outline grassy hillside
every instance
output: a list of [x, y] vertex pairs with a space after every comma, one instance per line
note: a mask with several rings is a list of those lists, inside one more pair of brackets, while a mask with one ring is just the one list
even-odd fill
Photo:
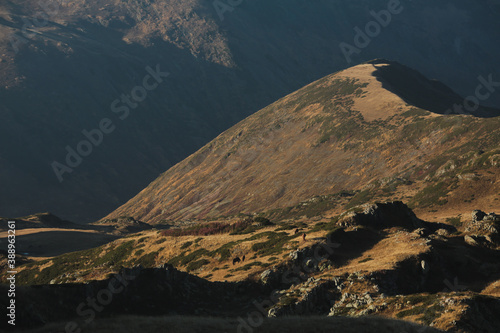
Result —
[[[498, 159], [500, 155], [498, 151], [500, 118], [496, 110], [480, 109], [476, 115], [448, 115], [443, 105], [461, 101], [460, 97], [406, 67], [390, 62], [378, 61], [357, 66], [323, 78], [283, 98], [246, 119], [222, 134], [187, 159], [168, 170], [135, 197], [107, 217], [129, 216], [151, 223], [194, 218], [202, 219], [246, 213], [256, 213], [292, 207], [315, 196], [331, 196], [343, 192], [354, 194], [349, 202], [326, 205], [321, 209], [347, 208], [377, 199], [394, 199], [408, 201], [414, 208], [423, 209], [431, 207], [458, 209], [457, 214], [476, 208], [495, 209], [499, 205]], [[400, 96], [386, 87], [396, 86], [399, 80], [409, 81], [408, 85], [420, 93], [420, 99], [415, 104], [426, 104], [431, 111], [419, 108], [402, 99], [415, 100], [410, 93]]]
[[[473, 332], [481, 328], [488, 332], [498, 324], [493, 314], [498, 304], [499, 241], [500, 217], [494, 222], [454, 219], [444, 223], [422, 221], [400, 202], [358, 206], [331, 218], [312, 217], [292, 218], [278, 222], [259, 217], [245, 217], [173, 227], [162, 231], [150, 230], [128, 236], [93, 249], [65, 254], [57, 257], [18, 264], [17, 284], [25, 298], [38, 305], [37, 316], [50, 318], [51, 322], [74, 316], [72, 310], [89, 289], [99, 290], [119, 274], [123, 275], [128, 266], [138, 279], [101, 315], [144, 314], [141, 309], [149, 306], [152, 314], [165, 314], [173, 308], [177, 313], [224, 317], [244, 316], [252, 311], [252, 300], [266, 301], [265, 314], [272, 317], [318, 315], [340, 317], [376, 316], [404, 320], [449, 331]], [[104, 320], [101, 324], [115, 326], [115, 322]], [[157, 322], [181, 319], [157, 318]], [[242, 262], [232, 262], [237, 256]], [[43, 310], [61, 309], [47, 313]]]

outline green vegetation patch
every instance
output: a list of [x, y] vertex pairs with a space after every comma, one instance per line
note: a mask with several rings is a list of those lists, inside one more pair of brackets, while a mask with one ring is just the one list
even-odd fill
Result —
[[365, 189], [365, 190], [358, 192], [349, 202], [345, 207], [345, 209], [349, 209], [366, 203], [373, 199], [375, 195], [376, 190], [374, 189]]
[[156, 262], [156, 258], [158, 254], [158, 252], [152, 252], [147, 254], [146, 254], [137, 260], [137, 263], [140, 264], [145, 267], [154, 267]]
[[217, 255], [220, 255], [219, 263], [220, 262], [227, 260], [232, 256], [232, 251], [231, 253], [232, 248], [241, 242], [242, 241], [234, 241], [223, 245], [210, 253], [210, 256], [213, 257]]
[[131, 257], [132, 252], [134, 249], [134, 241], [128, 241], [113, 249], [107, 251], [104, 256], [96, 258], [95, 262], [94, 262], [96, 266], [104, 264], [110, 264], [115, 267], [122, 265]]
[[422, 208], [431, 206], [436, 204], [439, 205], [443, 205], [447, 203], [446, 197], [448, 193], [448, 185], [443, 181], [433, 184], [426, 187], [419, 192], [411, 199], [409, 203], [411, 207], [420, 207]]
[[314, 226], [310, 231], [310, 232], [327, 231], [333, 231], [338, 229], [339, 228], [337, 225], [337, 223], [339, 218], [338, 216], [331, 219], [330, 222], [320, 222], [315, 225]]
[[189, 272], [200, 269], [202, 267], [210, 263], [210, 261], [206, 259], [202, 259], [195, 261], [191, 262], [187, 265], [186, 270]]
[[162, 238], [161, 238], [155, 241], [154, 244], [160, 244], [164, 243], [167, 239], [164, 237]]
[[446, 218], [446, 222], [456, 227], [458, 227], [462, 226], [461, 216], [460, 218], [459, 216], [457, 217]]
[[181, 249], [185, 249], [189, 247], [194, 243], [190, 241], [188, 241], [181, 245], [180, 249], [183, 250]]
[[268, 237], [267, 241], [256, 243], [252, 245], [251, 249], [256, 252], [256, 255], [265, 256], [277, 254], [283, 253], [284, 249], [284, 245], [288, 243], [293, 238], [297, 237], [297, 235], [290, 236], [284, 232], [274, 233], [276, 232], [271, 232], [266, 236]]
[[175, 266], [182, 266], [186, 265], [192, 261], [199, 258], [203, 256], [209, 256], [210, 252], [204, 248], [200, 248], [186, 255], [184, 251], [179, 255], [169, 260], [169, 263]]
[[252, 267], [257, 266], [265, 268], [270, 266], [270, 264], [268, 263], [264, 263], [257, 261], [254, 262], [246, 264], [243, 266], [232, 270], [233, 272], [240, 271], [247, 271], [251, 269]]

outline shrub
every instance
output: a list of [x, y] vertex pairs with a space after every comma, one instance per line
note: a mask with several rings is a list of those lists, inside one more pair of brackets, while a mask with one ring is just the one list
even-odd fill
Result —
[[168, 239], [164, 238], [162, 238], [158, 239], [158, 240], [153, 243], [155, 244], [160, 244], [166, 241]]
[[205, 236], [219, 234], [229, 233], [242, 231], [250, 226], [252, 222], [247, 220], [231, 224], [218, 222], [201, 224], [187, 228], [170, 229], [162, 231], [160, 235], [167, 236], [177, 237], [182, 236]]
[[281, 253], [283, 250], [283, 246], [290, 240], [296, 237], [296, 235], [292, 236], [288, 236], [288, 234], [284, 232], [276, 233], [272, 232], [268, 234], [268, 240], [264, 242], [252, 244], [251, 250], [257, 252], [256, 254], [262, 256]]
[[193, 242], [189, 241], [181, 245], [180, 249], [183, 250], [181, 249], [185, 249], [187, 248], [193, 244]]
[[430, 185], [426, 187], [416, 194], [412, 199], [410, 203], [412, 207], [419, 207], [423, 208], [431, 206], [435, 204], [442, 205], [446, 204], [447, 200], [442, 198], [447, 196], [448, 191], [446, 182], [438, 182], [438, 183]]
[[156, 258], [158, 254], [158, 252], [151, 252], [141, 257], [137, 262], [145, 267], [153, 267], [156, 263]]
[[260, 226], [269, 226], [274, 224], [270, 221], [270, 220], [266, 218], [261, 216], [258, 216], [253, 219], [255, 223], [256, 222], [259, 223]]
[[226, 244], [215, 250], [210, 253], [210, 256], [220, 255], [219, 263], [220, 262], [224, 261], [230, 258], [232, 254], [231, 251], [233, 247], [239, 243], [240, 242], [231, 242]]
[[345, 207], [345, 209], [349, 209], [366, 203], [371, 200], [374, 196], [375, 190], [373, 189], [366, 189], [356, 194], [349, 202]]
[[243, 265], [245, 266], [239, 267], [233, 270], [234, 271], [246, 271], [250, 270], [253, 266], [258, 266], [266, 268], [267, 267], [271, 264], [267, 263], [264, 263], [257, 261], [250, 263]]
[[134, 245], [134, 241], [129, 241], [120, 245], [114, 249], [109, 251], [103, 256], [95, 260], [96, 265], [112, 262], [115, 266], [123, 262], [130, 257]]
[[192, 252], [187, 255], [186, 256], [184, 251], [179, 255], [169, 260], [169, 263], [175, 266], [183, 266], [200, 257], [204, 255], [210, 255], [210, 252], [207, 250], [202, 248], [196, 250]]
[[311, 230], [311, 232], [323, 231], [329, 231], [338, 229], [337, 223], [339, 218], [340, 217], [333, 217], [330, 222], [326, 223], [327, 222], [321, 222], [316, 224]]
[[186, 268], [188, 272], [196, 270], [210, 263], [210, 261], [206, 259], [199, 259], [201, 260], [194, 261], [189, 263]]
[[461, 218], [459, 217], [454, 217], [450, 218], [446, 218], [446, 222], [456, 227], [460, 227], [462, 225]]
[[252, 220], [247, 219], [236, 223], [232, 225], [232, 230], [230, 234], [231, 235], [239, 235], [251, 233], [259, 229], [259, 227], [255, 225], [252, 225]]

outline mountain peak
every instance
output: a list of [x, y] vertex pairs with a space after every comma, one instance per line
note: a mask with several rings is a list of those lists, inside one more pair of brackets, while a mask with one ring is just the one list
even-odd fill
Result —
[[[453, 140], [452, 134], [468, 126], [471, 130], [465, 134], [474, 142], [489, 132], [482, 128], [491, 124], [479, 118], [457, 115], [443, 115], [417, 106], [428, 105], [435, 111], [459, 96], [441, 84], [427, 79], [414, 70], [394, 62], [378, 60], [350, 68], [324, 77], [281, 99], [244, 120], [223, 133], [197, 152], [167, 171], [135, 197], [107, 217], [130, 216], [146, 222], [159, 222], [166, 219], [210, 218], [241, 213], [252, 213], [293, 206], [314, 196], [332, 194], [343, 190], [360, 191], [386, 183], [383, 179], [404, 179], [403, 184], [417, 180], [426, 164], [451, 149], [462, 151], [463, 140]], [[483, 137], [481, 143], [488, 149], [496, 142]], [[425, 93], [417, 99], [410, 89]]]

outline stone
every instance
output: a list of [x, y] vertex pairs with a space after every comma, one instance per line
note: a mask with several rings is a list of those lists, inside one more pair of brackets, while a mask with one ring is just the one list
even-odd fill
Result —
[[274, 318], [278, 316], [278, 308], [274, 307], [270, 309], [269, 308], [267, 316], [271, 318], [273, 318], [274, 316]]
[[425, 237], [429, 236], [430, 232], [427, 228], [419, 228], [415, 230], [414, 229], [413, 233], [421, 237]]
[[471, 236], [467, 235], [465, 236], [464, 237], [464, 241], [469, 245], [473, 246], [477, 246], [479, 245], [475, 238]]
[[483, 217], [483, 221], [498, 222], [500, 222], [500, 215], [498, 215], [494, 213], [490, 213]]
[[437, 235], [442, 236], [449, 236], [450, 234], [450, 232], [448, 230], [444, 229], [438, 229], [436, 232]]
[[311, 268], [315, 268], [316, 265], [315, 264], [314, 260], [310, 259], [307, 259], [305, 263], [306, 267]]
[[423, 274], [427, 274], [429, 272], [430, 268], [430, 266], [427, 261], [423, 260], [421, 261], [421, 265], [423, 273]]
[[262, 283], [266, 284], [268, 283], [270, 278], [272, 274], [272, 271], [268, 269], [269, 270], [266, 270], [261, 274], [260, 279]]
[[473, 224], [474, 223], [477, 222], [484, 220], [483, 219], [486, 215], [487, 214], [480, 210], [474, 210], [471, 215]]
[[300, 255], [300, 251], [296, 250], [297, 251], [293, 251], [289, 253], [289, 256], [291, 260], [295, 261], [299, 259]]

